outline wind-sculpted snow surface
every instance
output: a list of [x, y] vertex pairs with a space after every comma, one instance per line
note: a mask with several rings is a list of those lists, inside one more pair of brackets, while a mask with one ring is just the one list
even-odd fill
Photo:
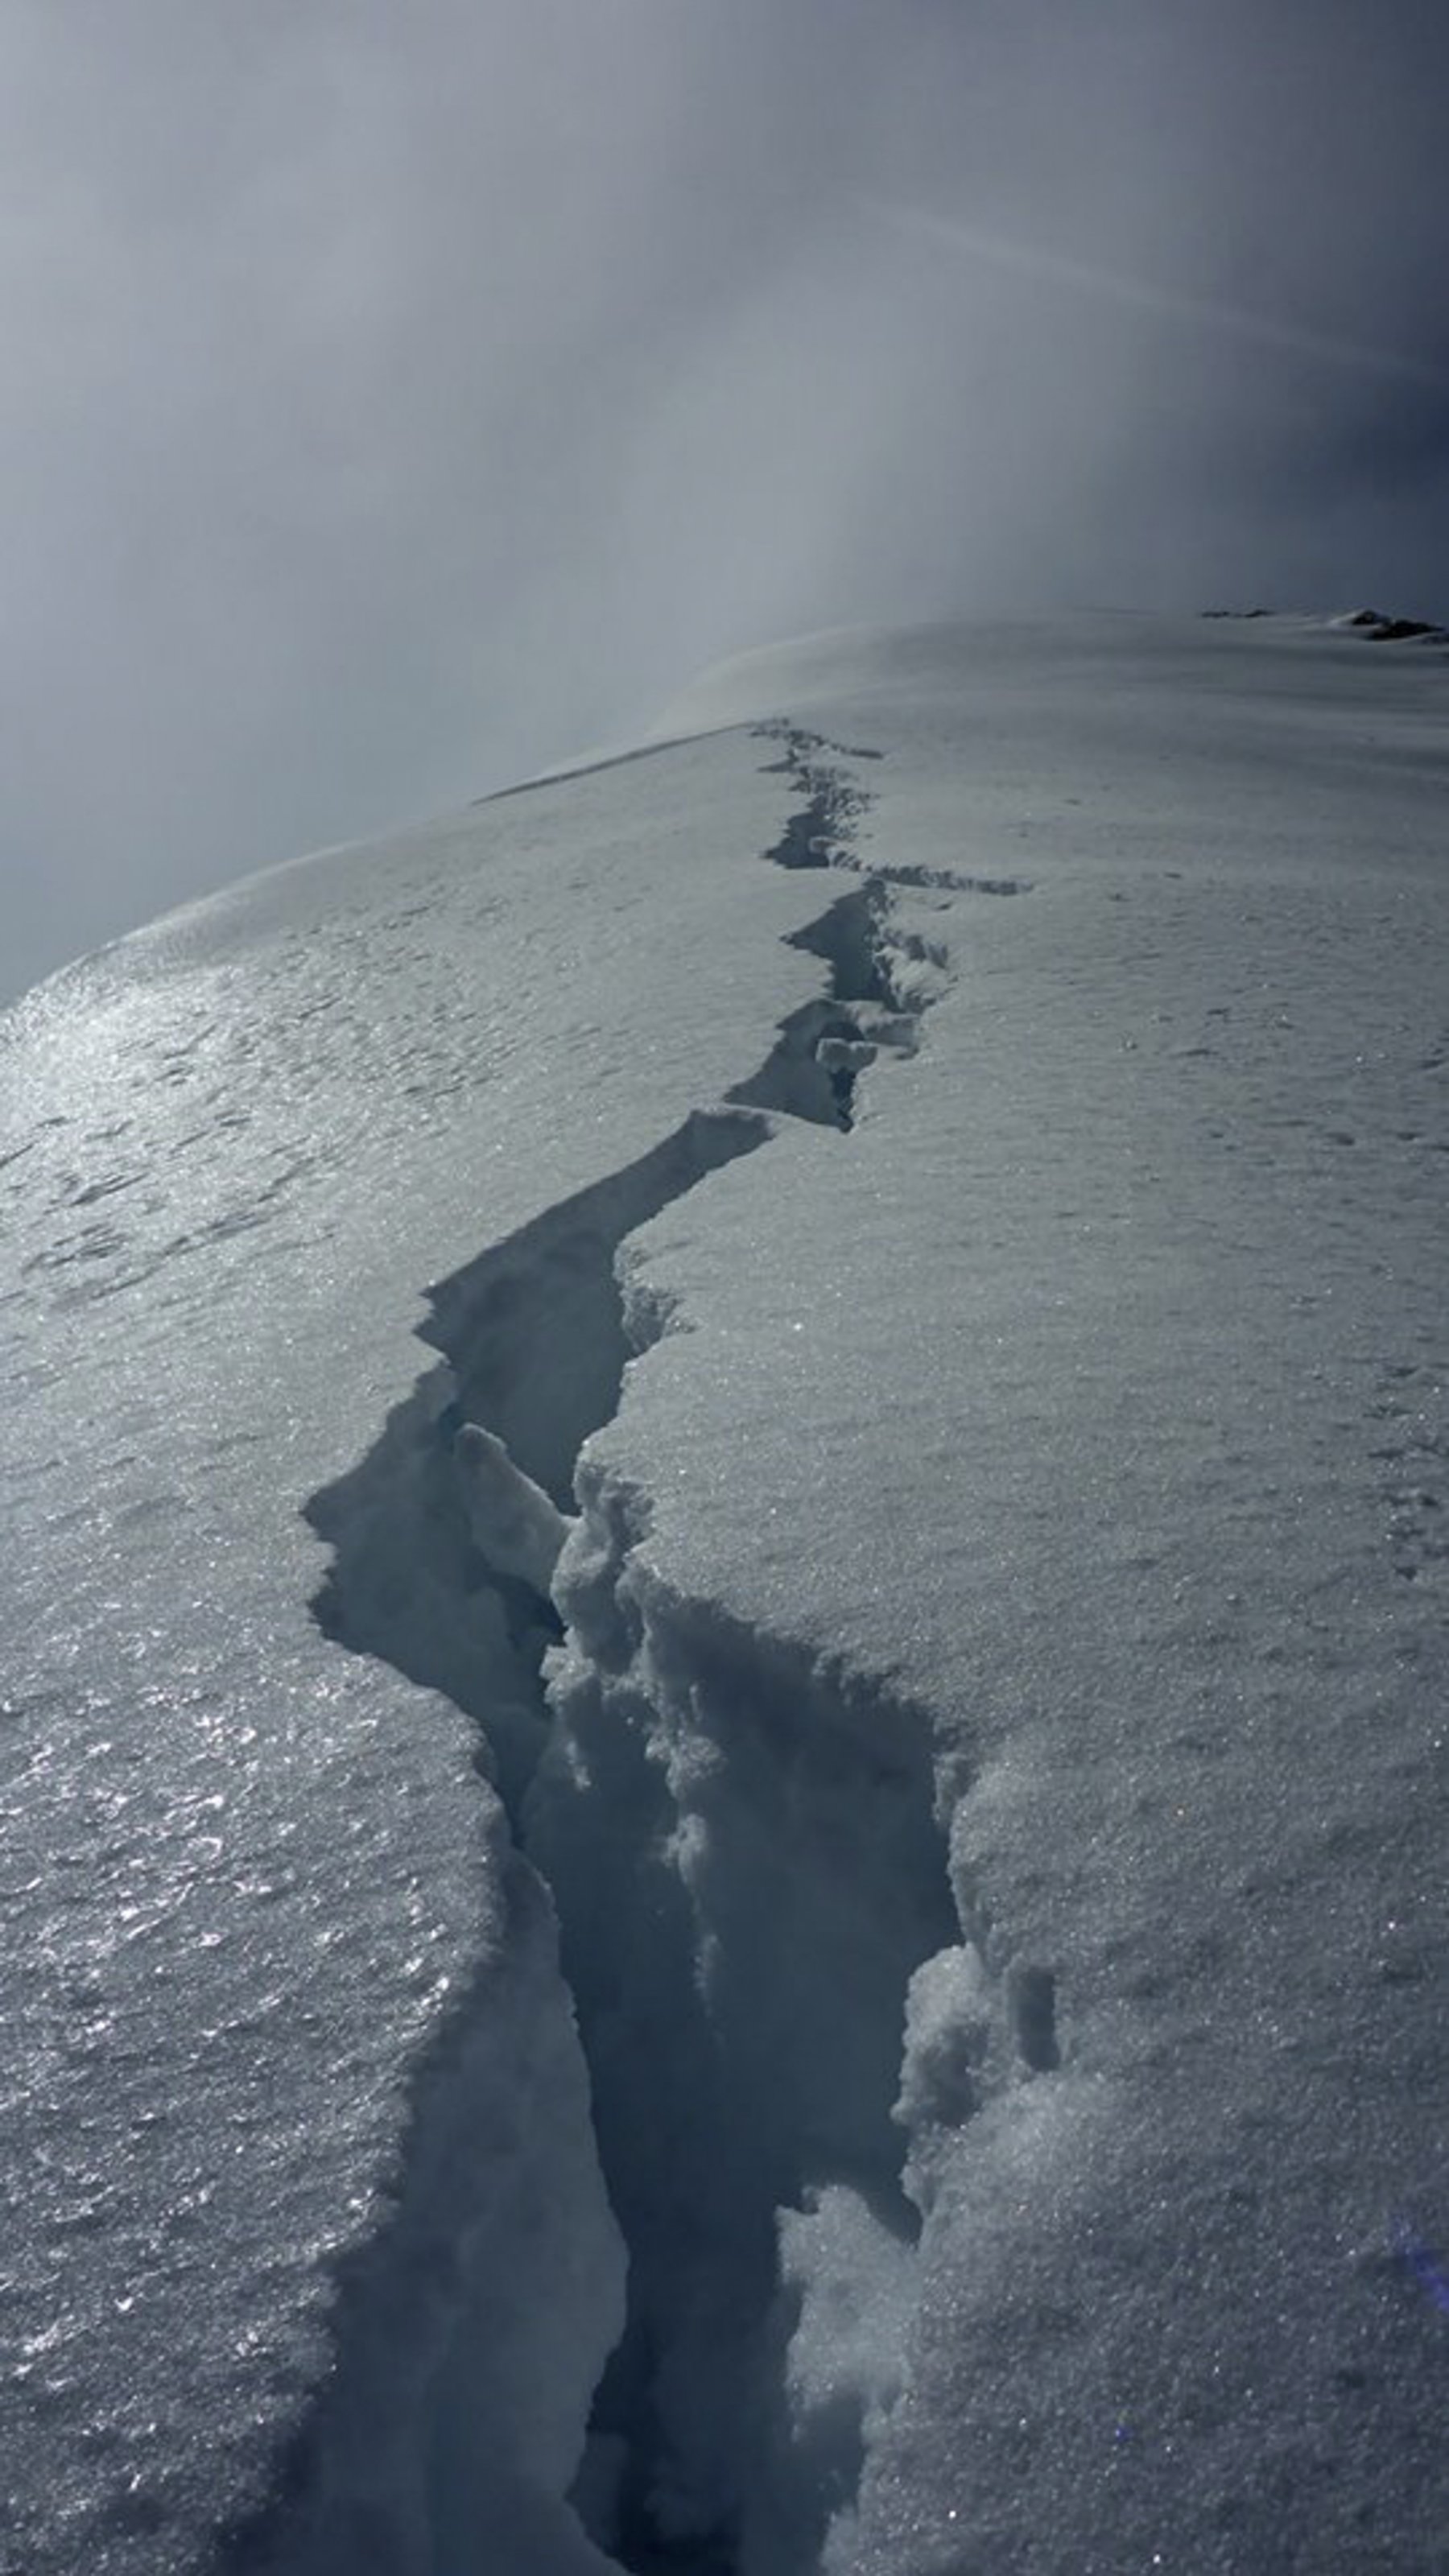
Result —
[[208, 2569], [411, 2576], [1110, 2576], [1131, 2569], [1432, 2572], [1446, 2564], [1446, 1639], [1444, 659], [1437, 639], [1268, 617], [1167, 627], [1128, 618], [822, 640], [734, 665], [672, 711], [665, 742], [395, 844], [264, 879], [50, 986], [5, 1025], [13, 1432], [5, 1457], [10, 2089], [6, 2576]]

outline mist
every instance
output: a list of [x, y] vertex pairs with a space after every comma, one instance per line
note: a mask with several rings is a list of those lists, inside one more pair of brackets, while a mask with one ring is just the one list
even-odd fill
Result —
[[0, 424], [6, 579], [0, 611], [0, 996], [145, 917], [260, 865], [442, 809], [645, 724], [702, 665], [747, 646], [828, 624], [1105, 603], [1177, 610], [1232, 603], [1444, 613], [1449, 500], [1449, 318], [1441, 288], [1449, 183], [1441, 141], [1449, 41], [1442, 1], [1118, 0], [501, 0], [405, 10], [394, 0], [13, 0], [0, 36], [0, 302], [9, 389]]

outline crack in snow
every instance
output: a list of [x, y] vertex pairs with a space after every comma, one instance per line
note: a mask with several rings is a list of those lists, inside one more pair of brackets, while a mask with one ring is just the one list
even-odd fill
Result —
[[325, 1633], [355, 1651], [376, 1655], [422, 1686], [438, 1689], [479, 1721], [504, 1805], [516, 1811], [543, 1743], [541, 1660], [562, 1631], [550, 1600], [479, 1543], [468, 1431], [481, 1428], [498, 1439], [520, 1472], [563, 1513], [572, 1507], [574, 1466], [585, 1439], [615, 1412], [631, 1345], [615, 1262], [622, 1240], [720, 1166], [768, 1141], [765, 1120], [735, 1109], [695, 1113], [648, 1155], [553, 1208], [429, 1291], [431, 1314], [419, 1333], [445, 1356], [390, 1416], [380, 1439], [358, 1467], [310, 1499], [305, 1516], [335, 1554], [312, 1608]]
[[852, 758], [880, 756], [850, 752], [783, 719], [765, 721], [751, 729], [757, 738], [782, 744], [781, 757], [765, 772], [785, 775], [805, 803], [788, 817], [781, 838], [764, 855], [786, 869], [825, 868], [848, 863], [856, 822], [871, 800], [826, 754]]
[[[755, 1075], [733, 1087], [726, 1097], [736, 1104], [774, 1109], [848, 1131], [854, 1122], [856, 1078], [884, 1052], [913, 1056], [919, 1043], [915, 1022], [934, 997], [915, 972], [926, 952], [892, 924], [881, 879], [873, 875], [859, 892], [840, 897], [819, 919], [789, 937], [787, 943], [819, 958], [831, 970], [830, 996], [809, 1002], [785, 1017], [775, 1046]], [[943, 950], [931, 962], [944, 968]]]
[[[774, 1113], [848, 1130], [859, 1073], [881, 1053], [912, 1054], [946, 954], [893, 920], [886, 869], [875, 868], [790, 942], [829, 967], [830, 993], [788, 1015], [762, 1068], [635, 1163], [560, 1204], [432, 1290], [424, 1335], [442, 1354], [357, 1468], [312, 1498], [306, 1516], [335, 1553], [312, 1608], [327, 1635], [446, 1695], [478, 1720], [481, 1762], [500, 1792], [524, 1873], [549, 1889], [592, 2091], [597, 2158], [629, 2256], [628, 2322], [599, 2383], [575, 2503], [586, 2564], [701, 2576], [790, 2576], [816, 2561], [833, 2516], [850, 2510], [870, 2435], [895, 2401], [915, 2239], [931, 2196], [932, 2139], [976, 2109], [991, 2065], [1041, 2072], [1058, 2063], [1052, 1977], [1028, 1965], [991, 1978], [957, 1908], [927, 1712], [783, 1637], [750, 1631], [717, 1603], [673, 1594], [646, 1556], [649, 1507], [583, 1445], [618, 1409], [626, 1369], [674, 1320], [626, 1257], [627, 1237], [728, 1162], [768, 1142]], [[804, 800], [767, 856], [781, 866], [860, 866], [849, 845], [869, 799], [827, 755], [860, 758], [782, 721], [755, 729], [784, 746], [780, 766]], [[377, 2335], [343, 2300], [339, 2370]], [[452, 2352], [475, 2353], [491, 2328], [479, 2317], [454, 2322]], [[443, 2390], [455, 2429], [468, 2405]]]

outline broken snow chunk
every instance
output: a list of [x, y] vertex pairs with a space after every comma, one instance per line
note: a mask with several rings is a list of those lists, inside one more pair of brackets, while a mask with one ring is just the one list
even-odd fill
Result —
[[827, 1072], [843, 1071], [853, 1075], [874, 1063], [877, 1050], [873, 1044], [837, 1036], [820, 1038], [815, 1051], [817, 1060]]
[[464, 1423], [452, 1444], [470, 1532], [482, 1558], [495, 1574], [514, 1578], [547, 1600], [560, 1552], [573, 1524], [531, 1478], [515, 1464], [503, 1440], [479, 1426]]
[[910, 2144], [904, 2178], [908, 2192], [924, 2214], [933, 2199], [941, 2133], [957, 2131], [979, 2106], [983, 2073], [992, 2043], [992, 2005], [987, 1977], [975, 1947], [964, 1945], [940, 1950], [916, 1969], [909, 1986], [900, 2092], [891, 2116], [909, 2132]]
[[[805, 2193], [803, 2210], [782, 2209], [778, 2223], [781, 2285], [775, 2323], [788, 2334], [768, 2491], [758, 2499], [750, 2538], [762, 2564], [796, 2567], [836, 2564], [836, 2550], [849, 2551], [863, 2459], [881, 2436], [904, 2383], [906, 2336], [919, 2287], [913, 2246], [891, 2230], [858, 2193], [839, 2183]], [[821, 2513], [830, 2517], [822, 2552]]]

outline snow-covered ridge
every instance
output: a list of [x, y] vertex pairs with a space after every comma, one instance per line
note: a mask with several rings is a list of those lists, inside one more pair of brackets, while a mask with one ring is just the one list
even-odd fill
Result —
[[711, 681], [656, 746], [402, 838], [266, 877], [61, 977], [4, 1021], [0, 1817], [8, 1908], [1, 2339], [6, 2576], [194, 2576], [198, 2569], [592, 2576], [611, 2565], [719, 2576], [1114, 2576], [1119, 2567], [1435, 2569], [1443, 2535], [1445, 1736], [1449, 1372], [1442, 1290], [1447, 1095], [1444, 649], [1436, 639], [1247, 615], [1185, 622], [1097, 618], [813, 642]]

